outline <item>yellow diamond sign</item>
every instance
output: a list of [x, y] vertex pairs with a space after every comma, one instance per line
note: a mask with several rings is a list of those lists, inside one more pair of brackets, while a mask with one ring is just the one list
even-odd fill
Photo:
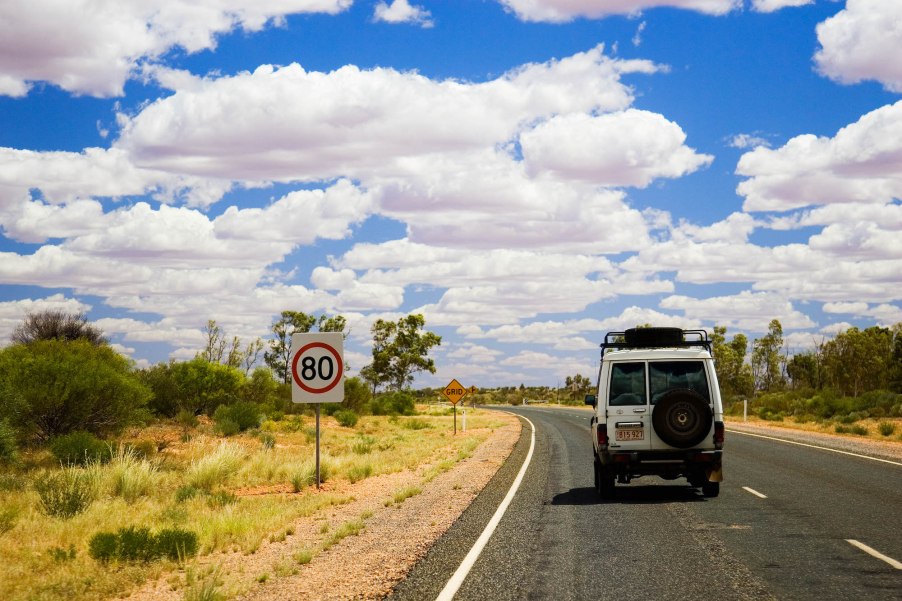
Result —
[[454, 378], [441, 392], [454, 406], [464, 397], [468, 394], [468, 390], [460, 383]]

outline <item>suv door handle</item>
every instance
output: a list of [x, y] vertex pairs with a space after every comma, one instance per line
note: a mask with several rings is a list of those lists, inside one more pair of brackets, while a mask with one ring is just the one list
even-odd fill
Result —
[[646, 408], [634, 408], [633, 411], [635, 413], [644, 413], [646, 412]]

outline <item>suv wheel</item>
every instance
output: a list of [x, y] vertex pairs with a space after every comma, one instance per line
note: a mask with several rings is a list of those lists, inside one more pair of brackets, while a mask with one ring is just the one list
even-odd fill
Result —
[[595, 463], [595, 487], [597, 496], [601, 499], [606, 500], [612, 499], [614, 496], [616, 476], [612, 470], [605, 468], [596, 458]]
[[698, 393], [689, 389], [673, 389], [661, 396], [654, 408], [652, 416], [652, 421], [655, 432], [662, 441], [676, 448], [689, 448], [701, 442], [710, 430], [713, 419], [712, 412], [706, 400]]
[[702, 486], [702, 492], [705, 497], [713, 498], [719, 496], [720, 482], [705, 482]]

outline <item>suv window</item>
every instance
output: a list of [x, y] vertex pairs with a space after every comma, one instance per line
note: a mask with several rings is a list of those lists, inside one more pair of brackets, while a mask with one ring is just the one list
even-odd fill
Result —
[[609, 405], [615, 406], [632, 405], [646, 405], [646, 391], [645, 362], [639, 362], [633, 363], [619, 362], [611, 365], [611, 380], [609, 388]]
[[708, 383], [703, 361], [657, 361], [649, 363], [650, 375], [651, 399], [653, 405], [666, 392], [673, 389], [690, 389], [702, 395], [704, 399], [710, 402], [710, 397]]

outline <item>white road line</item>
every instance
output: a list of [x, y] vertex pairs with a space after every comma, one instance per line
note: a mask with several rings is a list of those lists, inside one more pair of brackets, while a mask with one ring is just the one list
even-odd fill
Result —
[[748, 436], [755, 437], [797, 445], [851, 456], [864, 459], [885, 463], [902, 467], [902, 463], [898, 462], [869, 456], [825, 447], [821, 446], [803, 443], [785, 439], [758, 434], [754, 434], [737, 430], [729, 429], [730, 434], [738, 434]]
[[898, 570], [902, 570], [902, 563], [881, 553], [866, 545], [854, 539], [846, 539], [847, 542], [868, 554], [887, 563], [894, 568]]
[[743, 489], [744, 490], [762, 499], [766, 499], [768, 497], [767, 496], [749, 487], [742, 487]]
[[522, 466], [510, 489], [483, 531], [458, 568], [438, 596], [435, 601], [451, 601], [465, 579], [486, 545], [515, 495], [524, 477], [531, 460], [535, 444], [535, 425], [527, 418], [521, 415], [530, 425], [532, 430], [529, 450]]

